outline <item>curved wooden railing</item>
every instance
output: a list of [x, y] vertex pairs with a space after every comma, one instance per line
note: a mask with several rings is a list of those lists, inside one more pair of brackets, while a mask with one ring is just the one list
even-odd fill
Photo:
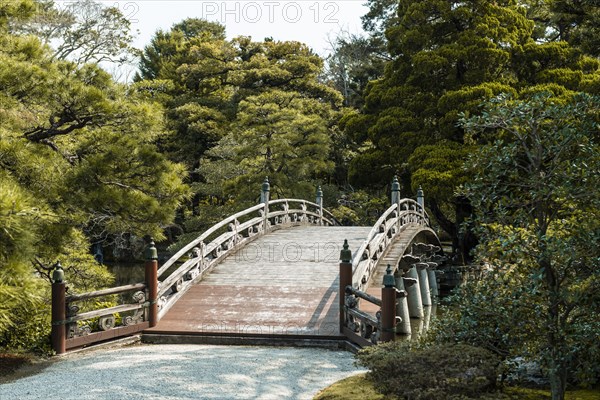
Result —
[[[158, 292], [159, 304], [159, 320], [183, 294], [192, 283], [198, 281], [204, 273], [220, 262], [225, 257], [258, 237], [272, 230], [285, 226], [304, 224], [327, 225], [337, 225], [338, 223], [333, 215], [316, 203], [299, 199], [278, 199], [251, 207], [235, 214], [217, 223], [181, 249], [158, 269], [159, 288]], [[173, 270], [177, 263], [181, 264]]]
[[[60, 280], [52, 283], [52, 336], [53, 348], [58, 354], [73, 348], [82, 347], [94, 343], [131, 335], [139, 332], [149, 327], [147, 311], [150, 303], [147, 299], [147, 285], [142, 283], [127, 285], [80, 294], [72, 294], [66, 295], [66, 283]], [[96, 308], [103, 305], [103, 308]], [[80, 312], [83, 309], [87, 311]]]
[[407, 226], [416, 224], [429, 227], [430, 222], [429, 217], [426, 211], [416, 200], [408, 199], [403, 199], [389, 207], [381, 216], [374, 225], [361, 246], [355, 254], [352, 261], [353, 271], [352, 287], [361, 291], [365, 290], [378, 259], [382, 256], [388, 246], [393, 240], [395, 236]]

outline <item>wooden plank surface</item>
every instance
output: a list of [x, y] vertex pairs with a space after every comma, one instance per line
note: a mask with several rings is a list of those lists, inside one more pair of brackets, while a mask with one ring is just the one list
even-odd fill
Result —
[[202, 281], [192, 287], [167, 313], [154, 328], [148, 329], [146, 333], [161, 332], [184, 332], [210, 334], [240, 334], [339, 336], [339, 312], [338, 295], [339, 255], [344, 239], [348, 239], [351, 251], [356, 251], [370, 231], [371, 227], [333, 227], [299, 226], [275, 231], [258, 239], [227, 258], [213, 269]]
[[[388, 264], [394, 269], [405, 252], [410, 252], [410, 249], [407, 248], [414, 237], [423, 227], [417, 226], [408, 226], [392, 244], [384, 255], [378, 262], [372, 275], [366, 292], [374, 297], [381, 298], [381, 290], [383, 286], [383, 280]], [[359, 309], [373, 315], [379, 310], [379, 307], [362, 299], [359, 303]]]

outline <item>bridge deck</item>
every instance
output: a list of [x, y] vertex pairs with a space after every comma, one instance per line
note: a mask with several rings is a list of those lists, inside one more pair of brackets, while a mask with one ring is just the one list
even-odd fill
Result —
[[[393, 270], [396, 268], [397, 264], [402, 256], [407, 250], [416, 233], [420, 231], [422, 227], [416, 225], [406, 227], [400, 234], [398, 238], [389, 248], [384, 255], [378, 262], [370, 278], [366, 292], [374, 297], [381, 298], [381, 289], [383, 286], [383, 278], [386, 273], [387, 265], [390, 264]], [[365, 301], [361, 301], [359, 304], [359, 308], [363, 311], [374, 314], [379, 310], [379, 307]]]
[[331, 337], [339, 335], [339, 256], [343, 240], [347, 239], [352, 250], [357, 251], [371, 227], [333, 227], [299, 226], [273, 232], [254, 241], [227, 258], [213, 269], [202, 281], [190, 288], [159, 322], [157, 326], [145, 332], [152, 334], [208, 334], [241, 336], [246, 335], [297, 335], [313, 337]]

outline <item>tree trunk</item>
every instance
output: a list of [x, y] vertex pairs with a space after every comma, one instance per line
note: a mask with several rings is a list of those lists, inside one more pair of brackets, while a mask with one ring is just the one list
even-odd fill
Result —
[[457, 197], [455, 202], [456, 206], [456, 223], [459, 241], [459, 250], [465, 264], [472, 261], [472, 257], [471, 252], [478, 242], [473, 230], [472, 225], [469, 221], [473, 214], [473, 208], [469, 200], [463, 196]]
[[[552, 261], [544, 255], [546, 251], [546, 245], [542, 240], [539, 246], [542, 255], [537, 263], [543, 270], [548, 293], [547, 328], [547, 346], [550, 353], [549, 368], [549, 379], [551, 388], [552, 400], [564, 400], [566, 385], [567, 368], [565, 362], [565, 347], [564, 338], [562, 335], [562, 327], [560, 323], [560, 311], [559, 307], [560, 291], [560, 285], [556, 270], [552, 267]], [[546, 233], [545, 227], [540, 230], [540, 236]]]
[[442, 211], [439, 206], [435, 199], [428, 199], [428, 204], [431, 211], [434, 217], [444, 231], [448, 233], [452, 237], [453, 241], [453, 246], [455, 242], [458, 243], [457, 234], [456, 224], [447, 218]]
[[472, 226], [467, 226], [465, 230], [461, 225], [472, 216], [473, 209], [469, 201], [465, 197], [460, 197], [456, 199], [455, 206], [456, 222], [453, 222], [445, 216], [435, 199], [429, 199], [428, 205], [433, 215], [444, 231], [445, 231], [452, 237], [454, 250], [463, 264], [467, 264], [472, 259], [471, 250], [476, 246], [478, 241], [472, 230]]
[[555, 369], [549, 376], [551, 391], [552, 400], [564, 400], [565, 396], [566, 384], [566, 368], [561, 366]]

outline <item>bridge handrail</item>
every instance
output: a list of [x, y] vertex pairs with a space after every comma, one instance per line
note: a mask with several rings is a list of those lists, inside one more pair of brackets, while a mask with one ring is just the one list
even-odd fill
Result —
[[220, 229], [227, 226], [232, 222], [248, 214], [264, 209], [264, 204], [259, 204], [232, 215], [225, 219], [215, 224], [181, 249], [176, 253], [165, 263], [158, 269], [158, 278], [160, 278], [165, 271], [179, 259], [190, 251], [209, 236]]
[[[377, 259], [381, 256], [388, 244], [398, 232], [408, 224], [416, 224], [429, 226], [429, 216], [422, 206], [416, 200], [406, 198], [400, 200], [398, 204], [391, 205], [380, 217], [374, 225], [354, 256], [352, 262], [353, 280], [352, 278], [353, 287], [359, 290], [365, 290]], [[382, 249], [380, 245], [382, 241], [386, 241]]]
[[[318, 210], [320, 207], [320, 205], [314, 202], [309, 201], [307, 200], [291, 198], [292, 199], [281, 199], [273, 200], [269, 201], [269, 205], [274, 204], [276, 204], [286, 202], [295, 202], [302, 203], [316, 207]], [[331, 219], [329, 222], [339, 224], [339, 222], [332, 213], [328, 210], [324, 208], [323, 209], [323, 214], [327, 214]]]

